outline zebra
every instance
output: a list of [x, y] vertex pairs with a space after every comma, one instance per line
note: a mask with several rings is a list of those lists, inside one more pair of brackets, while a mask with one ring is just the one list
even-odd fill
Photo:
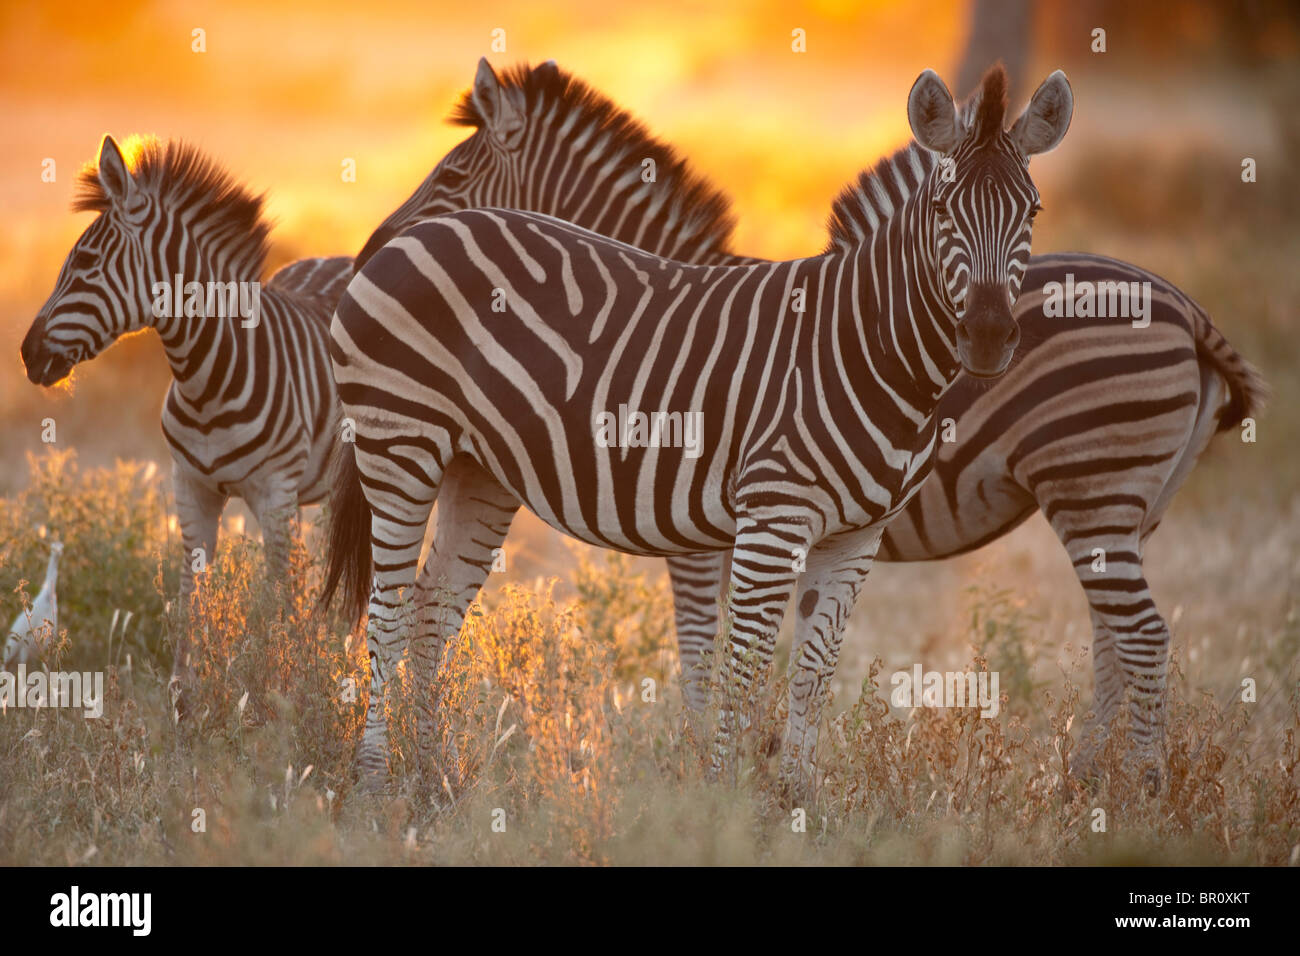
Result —
[[[1037, 508], [1045, 512], [1068, 548], [1093, 608], [1096, 713], [1072, 765], [1076, 773], [1087, 776], [1093, 751], [1130, 687], [1151, 686], [1145, 701], [1135, 697], [1130, 730], [1141, 753], [1158, 755], [1163, 732], [1162, 697], [1166, 651], [1157, 647], [1151, 679], [1134, 680], [1119, 669], [1114, 637], [1130, 627], [1108, 595], [1126, 592], [1132, 608], [1158, 616], [1141, 572], [1141, 547], [1212, 436], [1257, 413], [1266, 390], [1254, 369], [1228, 345], [1202, 308], [1168, 281], [1130, 263], [1085, 253], [1031, 254], [1022, 296], [1013, 308], [1023, 335], [1010, 371], [992, 384], [960, 378], [941, 399], [938, 421], [951, 423], [953, 440], [940, 443], [932, 475], [886, 530], [876, 561], [924, 561], [972, 551], [1016, 527]], [[533, 69], [517, 67], [501, 81], [482, 59], [471, 91], [454, 120], [477, 128], [469, 140], [451, 153], [377, 229], [355, 261], [358, 265], [412, 224], [442, 212], [477, 206], [513, 207], [554, 214], [595, 231], [617, 227], [612, 236], [698, 265], [755, 262], [731, 253], [725, 202], [706, 192], [718, 237], [702, 248], [673, 248], [675, 222], [694, 221], [691, 211], [672, 211], [665, 221], [642, 226], [646, 202], [613, 221], [611, 195], [633, 191], [625, 159], [661, 154], [633, 136], [595, 136], [606, 123], [619, 131], [637, 127], [583, 82], [549, 62]], [[718, 627], [718, 602], [728, 577], [725, 552], [669, 556], [684, 701], [692, 712], [705, 707], [708, 663]], [[445, 482], [438, 495], [440, 519], [455, 508], [459, 540], [446, 535], [420, 573], [421, 593], [430, 594], [441, 576], [457, 573], [442, 612], [452, 634], [488, 573], [491, 558], [475, 543], [507, 527], [519, 503], [494, 507], [469, 495], [449, 503], [459, 486]], [[832, 242], [848, 242], [893, 214], [938, 160], [913, 140], [860, 178], [835, 201]], [[1151, 326], [1139, 336], [1096, 319], [1067, 322], [1044, 315], [1041, 290], [1072, 275], [1084, 282], [1151, 283]], [[1008, 466], [1007, 435], [1038, 435], [1034, 457], [1072, 471], [1071, 449], [1086, 439], [1092, 447], [1132, 449], [1099, 470], [1072, 469], [1086, 493], [1071, 498], [1059, 481], [1021, 483]], [[1086, 529], [1098, 527], [1139, 542], [1139, 548], [1113, 549], [1099, 572]], [[691, 201], [688, 174], [660, 177], [663, 210]], [[592, 178], [584, 191], [568, 189], [569, 177], [554, 170], [580, 170]], [[963, 121], [969, 124], [979, 96], [963, 104]], [[506, 122], [494, 105], [501, 99], [514, 105]], [[482, 536], [472, 529], [476, 519], [489, 527]], [[511, 146], [486, 149], [489, 137]], [[1155, 616], [1139, 625], [1156, 631]], [[1126, 411], [1114, 406], [1118, 388]], [[985, 426], [1005, 422], [995, 434]]]
[[[1257, 369], [1231, 346], [1204, 309], [1174, 284], [1132, 264], [1100, 255], [1066, 252], [1032, 255], [1014, 311], [1023, 338], [1008, 373], [991, 383], [963, 376], [941, 398], [937, 419], [949, 425], [951, 438], [939, 444], [931, 477], [886, 528], [876, 561], [901, 562], [938, 560], [974, 551], [1013, 530], [1039, 510], [1064, 546], [1089, 605], [1093, 633], [1094, 705], [1072, 766], [1075, 777], [1094, 777], [1096, 758], [1126, 700], [1131, 762], [1152, 792], [1159, 787], [1164, 761], [1165, 694], [1170, 631], [1149, 589], [1142, 563], [1145, 544], [1215, 434], [1236, 428], [1261, 411], [1270, 391]], [[847, 247], [868, 236], [923, 184], [937, 158], [914, 141], [881, 162], [840, 195], [830, 220], [830, 247]], [[682, 674], [705, 674], [718, 626], [718, 601], [727, 581], [726, 555], [713, 553], [671, 563]], [[1048, 288], [1070, 282], [1093, 289], [1150, 287], [1148, 325], [1134, 329], [1126, 316], [1053, 317], [1047, 310]], [[703, 707], [705, 682], [684, 682], [686, 704], [695, 711]], [[978, 108], [978, 93], [963, 112]]]
[[[1009, 131], [1004, 128], [1006, 76], [999, 66], [986, 74], [980, 106], [969, 129], [961, 123], [951, 94], [933, 70], [922, 73], [909, 93], [908, 117], [917, 141], [945, 158], [945, 175], [931, 174], [886, 226], [862, 243], [793, 262], [694, 267], [623, 244], [550, 216], [505, 209], [466, 210], [423, 221], [374, 252], [343, 293], [331, 327], [331, 355], [344, 411], [356, 424], [355, 444], [334, 491], [329, 579], [346, 584], [349, 608], [359, 619], [372, 572], [367, 637], [372, 665], [372, 694], [358, 764], [369, 775], [386, 771], [383, 687], [408, 634], [402, 591], [413, 586], [425, 526], [444, 480], [466, 461], [480, 486], [496, 484], [508, 509], [521, 500], [543, 520], [585, 542], [641, 555], [733, 551], [726, 683], [743, 699], [766, 673], [787, 599], [796, 595], [797, 629], [807, 630], [791, 684], [780, 776], [791, 784], [805, 778], [824, 688], [835, 667], [842, 628], [888, 521], [913, 495], [932, 467], [937, 401], [960, 373], [991, 378], [1006, 370], [1020, 334], [1010, 310], [1025, 270], [1039, 198], [1027, 171], [1029, 157], [1057, 146], [1068, 127], [1074, 102], [1064, 73], [1054, 72]], [[600, 414], [652, 400], [708, 421], [700, 456], [675, 448], [617, 447], [595, 428]], [[433, 672], [443, 637], [434, 630], [417, 632], [411, 648], [417, 683]], [[734, 714], [724, 709], [715, 755], [725, 760]]]
[[[671, 148], [650, 135], [645, 126], [590, 86], [549, 61], [534, 67], [519, 65], [499, 78], [486, 58], [480, 58], [471, 87], [450, 115], [453, 123], [472, 127], [474, 132], [438, 162], [416, 191], [375, 230], [353, 262], [358, 271], [376, 251], [412, 223], [451, 211], [480, 207], [516, 208], [549, 214], [665, 257], [691, 263], [724, 266], [759, 262], [729, 252], [735, 222], [726, 196], [693, 173]], [[521, 503], [468, 460], [460, 459], [448, 471], [439, 490], [436, 538], [418, 578], [420, 629], [455, 634], [494, 564], [493, 541], [502, 541]], [[340, 582], [335, 565], [326, 581], [323, 603], [327, 604]], [[669, 565], [688, 569], [697, 558], [689, 555], [668, 558]], [[429, 700], [418, 705], [423, 728], [432, 720]], [[352, 458], [351, 446], [340, 446], [340, 459]], [[648, 162], [654, 173], [650, 183], [642, 176]], [[372, 660], [372, 678], [380, 666]], [[438, 594], [437, 607], [427, 596]], [[678, 571], [675, 581], [689, 577]]]
[[[173, 376], [162, 411], [162, 429], [172, 455], [175, 496], [184, 550], [180, 571], [181, 604], [192, 598], [198, 576], [215, 553], [221, 514], [230, 496], [242, 497], [260, 522], [271, 578], [284, 578], [299, 505], [324, 499], [340, 416], [326, 340], [334, 299], [321, 292], [351, 275], [350, 257], [308, 260], [286, 266], [261, 288], [270, 227], [263, 214], [264, 197], [250, 192], [199, 150], [182, 142], [132, 136], [122, 147], [105, 135], [96, 160], [81, 172], [72, 210], [98, 213], [74, 244], [48, 297], [22, 342], [21, 352], [30, 382], [53, 385], [124, 335], [150, 327], [159, 332]], [[189, 677], [188, 641], [181, 629], [173, 671], [175, 693]], [[237, 315], [229, 294], [244, 283], [256, 308]]]

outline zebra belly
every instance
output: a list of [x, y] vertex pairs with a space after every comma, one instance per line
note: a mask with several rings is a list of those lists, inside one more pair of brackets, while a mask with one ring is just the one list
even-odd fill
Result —
[[572, 446], [565, 464], [548, 469], [551, 456], [539, 443], [525, 440], [525, 446], [539, 449], [510, 469], [498, 464], [507, 459], [502, 448], [493, 449], [493, 442], [480, 435], [466, 438], [460, 446], [546, 524], [583, 542], [632, 554], [664, 556], [730, 548], [735, 536], [735, 517], [723, 495], [725, 480], [710, 480], [707, 459], [687, 460], [680, 449], [583, 448], [583, 454], [574, 455]]

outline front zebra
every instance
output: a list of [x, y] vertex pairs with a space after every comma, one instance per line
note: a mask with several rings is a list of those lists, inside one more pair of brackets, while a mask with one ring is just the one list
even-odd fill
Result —
[[[272, 577], [283, 578], [299, 504], [321, 499], [327, 490], [327, 466], [338, 423], [338, 403], [327, 352], [327, 328], [335, 299], [300, 286], [304, 281], [317, 288], [349, 272], [350, 259], [338, 258], [291, 265], [261, 287], [269, 227], [262, 214], [262, 197], [252, 195], [199, 151], [181, 143], [136, 138], [127, 142], [130, 165], [112, 137], [104, 137], [96, 165], [83, 170], [74, 209], [99, 213], [73, 245], [54, 287], [22, 342], [22, 356], [31, 382], [48, 386], [67, 376], [76, 364], [95, 357], [122, 335], [151, 327], [157, 330], [173, 374], [162, 413], [162, 428], [172, 454], [176, 502], [184, 547], [180, 589], [183, 600], [193, 594], [197, 572], [214, 556], [221, 513], [231, 495], [247, 500], [261, 525]], [[188, 642], [182, 631], [173, 674], [187, 677]]]
[[[1040, 509], [1066, 550], [1089, 605], [1094, 633], [1094, 715], [1083, 734], [1071, 771], [1086, 779], [1121, 707], [1127, 702], [1130, 765], [1142, 771], [1149, 788], [1158, 787], [1161, 772], [1169, 629], [1154, 600], [1143, 570], [1143, 547], [1213, 436], [1260, 412], [1268, 390], [1255, 368], [1233, 349], [1200, 306], [1170, 282], [1130, 263], [1088, 253], [1033, 254], [1013, 311], [1023, 334], [1015, 362], [1005, 375], [991, 383], [962, 377], [941, 397], [937, 420], [949, 423], [951, 437], [936, 451], [933, 474], [884, 532], [877, 561], [930, 561], [973, 551], [1011, 531]], [[939, 159], [914, 141], [864, 174], [837, 199], [831, 221], [831, 243], [847, 248], [873, 234], [923, 182]], [[725, 555], [698, 555], [688, 580], [679, 559], [669, 561], [677, 607], [682, 673], [704, 673], [718, 625], [718, 596], [726, 583]], [[1097, 294], [1091, 313], [1066, 317], [1048, 307], [1051, 288]], [[1127, 306], [1135, 290], [1149, 290], [1144, 316], [1112, 311], [1115, 295]], [[685, 682], [686, 702], [696, 710], [704, 704], [698, 683]], [[963, 110], [968, 123], [978, 105], [978, 92]]]
[[[649, 135], [641, 124], [602, 95], [549, 62], [531, 69], [522, 65], [499, 79], [485, 58], [480, 60], [472, 87], [452, 115], [453, 122], [475, 127], [475, 132], [440, 161], [419, 188], [375, 232], [355, 261], [358, 268], [409, 224], [445, 212], [476, 207], [509, 207], [549, 214], [668, 258], [697, 264], [725, 265], [755, 262], [728, 252], [733, 223], [726, 197], [692, 174], [672, 150]], [[501, 546], [521, 502], [469, 458], [458, 458], [444, 475], [439, 491], [435, 539], [417, 580], [418, 647], [429, 648], [458, 633], [466, 613], [493, 568], [494, 548]], [[333, 536], [369, 535], [369, 515], [363, 511], [352, 445], [340, 446], [341, 494], [356, 497], [335, 499]], [[372, 694], [381, 697], [388, 677], [386, 660], [371, 657]], [[686, 554], [672, 559], [675, 586], [690, 579], [689, 570], [702, 559]], [[422, 742], [427, 742], [432, 702], [425, 697], [417, 700]], [[326, 581], [325, 602], [340, 583], [341, 564], [333, 563]], [[366, 748], [367, 770], [378, 773], [382, 768], [373, 748]], [[366, 738], [382, 739], [383, 728], [375, 723]], [[691, 604], [684, 595], [676, 603], [690, 615]], [[368, 578], [360, 587], [362, 602], [371, 587]], [[349, 518], [357, 516], [363, 525], [347, 528]]]
[[[356, 451], [348, 515], [336, 508], [329, 576], [347, 582], [357, 616], [373, 566], [368, 634], [375, 684], [359, 760], [364, 771], [384, 767], [383, 680], [403, 648], [407, 631], [399, 591], [412, 585], [425, 526], [444, 479], [466, 463], [555, 527], [590, 543], [634, 553], [668, 555], [733, 550], [727, 681], [743, 699], [767, 669], [786, 601], [797, 592], [799, 643], [781, 768], [786, 781], [805, 774], [826, 682], [835, 669], [841, 631], [889, 518], [904, 506], [930, 470], [938, 399], [960, 373], [995, 377], [1008, 365], [1019, 333], [1009, 310], [1026, 267], [1037, 194], [1027, 173], [1028, 157], [1056, 146], [1068, 127], [1073, 101], [1063, 74], [1050, 76], [1010, 132], [1004, 131], [1005, 77], [999, 68], [986, 77], [981, 107], [969, 130], [960, 123], [950, 93], [933, 72], [922, 73], [909, 96], [909, 119], [919, 142], [951, 159], [951, 176], [931, 174], [888, 225], [857, 245], [790, 262], [728, 267], [692, 266], [664, 259], [549, 217], [507, 210], [461, 212], [422, 222], [374, 253], [340, 300], [331, 330], [334, 367], [345, 411], [356, 423]], [[614, 447], [596, 423], [622, 405], [700, 415], [704, 426], [697, 457], [680, 448]], [[442, 636], [417, 633], [411, 648], [419, 683], [437, 662]], [[719, 754], [728, 748], [732, 716], [724, 713]]]

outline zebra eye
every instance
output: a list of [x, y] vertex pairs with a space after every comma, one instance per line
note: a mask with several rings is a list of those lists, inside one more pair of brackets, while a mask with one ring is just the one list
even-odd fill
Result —
[[73, 268], [79, 271], [89, 270], [96, 264], [96, 257], [94, 253], [84, 249], [78, 251], [73, 257], [71, 264]]
[[1027, 223], [1033, 223], [1035, 220], [1038, 214], [1042, 212], [1043, 208], [1041, 204], [1036, 203], [1029, 212], [1026, 219]]

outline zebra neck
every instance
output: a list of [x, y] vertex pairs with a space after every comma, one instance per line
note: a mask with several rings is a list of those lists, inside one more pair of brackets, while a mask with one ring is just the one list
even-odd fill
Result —
[[196, 400], [207, 392], [207, 378], [231, 365], [247, 346], [243, 341], [261, 321], [263, 298], [260, 280], [261, 263], [238, 263], [226, 258], [217, 260], [221, 265], [195, 268], [188, 276], [183, 270], [174, 270], [169, 284], [170, 300], [164, 315], [152, 319], [161, 339], [178, 389], [189, 399]]
[[210, 361], [211, 356], [227, 356], [229, 363], [233, 363], [238, 353], [237, 339], [239, 334], [238, 318], [192, 317], [178, 321], [169, 320], [167, 326], [160, 322], [157, 326], [177, 389], [185, 396], [195, 402], [206, 391], [207, 379], [218, 370], [217, 363]]
[[[921, 200], [913, 195], [901, 211], [866, 238], [850, 255], [855, 274], [852, 279], [860, 293], [854, 298], [852, 337], [860, 353], [865, 345], [866, 359], [884, 384], [921, 417], [932, 416], [939, 399], [961, 372], [955, 346], [956, 317], [942, 292], [940, 274], [924, 217], [918, 214]], [[842, 338], [840, 343], [845, 349], [853, 346]]]

